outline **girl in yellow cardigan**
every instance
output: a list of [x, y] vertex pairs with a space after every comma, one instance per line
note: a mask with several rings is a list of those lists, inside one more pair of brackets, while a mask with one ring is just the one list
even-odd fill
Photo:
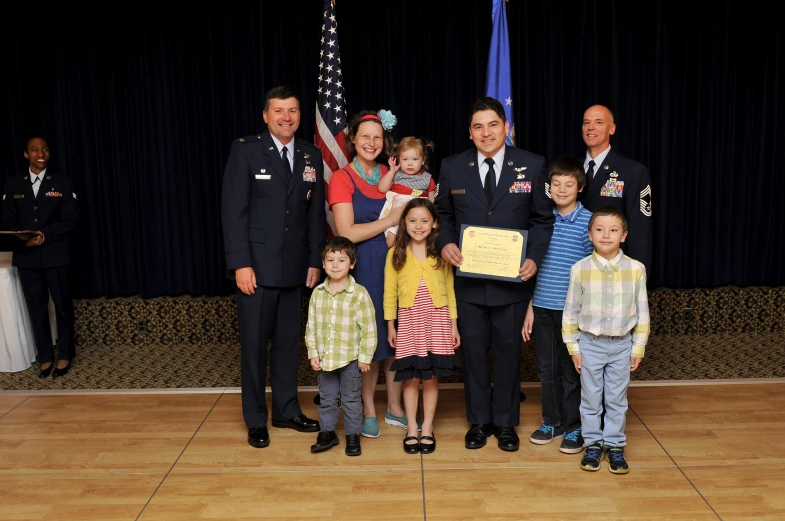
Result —
[[[460, 338], [457, 327], [457, 313], [452, 266], [442, 260], [436, 249], [439, 220], [434, 204], [426, 198], [415, 198], [405, 205], [393, 247], [388, 251], [385, 268], [384, 295], [384, 317], [388, 322], [388, 341], [397, 352], [390, 370], [395, 371], [395, 381], [404, 382], [404, 406], [408, 419], [407, 435], [403, 441], [404, 451], [409, 454], [434, 452], [436, 447], [433, 424], [438, 397], [438, 378], [458, 373], [460, 365], [454, 350], [460, 346]], [[423, 385], [423, 410], [422, 437], [417, 438], [417, 416], [420, 381]]]

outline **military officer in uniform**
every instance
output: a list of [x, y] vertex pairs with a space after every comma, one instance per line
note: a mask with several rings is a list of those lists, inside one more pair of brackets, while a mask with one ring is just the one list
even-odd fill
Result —
[[[74, 334], [74, 309], [68, 282], [68, 267], [70, 263], [70, 235], [78, 223], [78, 205], [71, 179], [63, 174], [49, 171], [47, 167], [50, 157], [48, 141], [40, 137], [34, 137], [26, 142], [24, 156], [29, 162], [28, 171], [11, 177], [6, 181], [3, 196], [3, 229], [21, 232], [14, 246], [12, 264], [17, 267], [35, 338], [40, 377], [62, 377], [69, 371], [75, 353]], [[55, 307], [57, 325], [58, 359], [54, 362], [49, 312], [50, 293]]]
[[[439, 176], [435, 203], [442, 221], [437, 244], [443, 258], [458, 268], [464, 259], [458, 246], [462, 224], [528, 230], [526, 258], [518, 273], [521, 280], [516, 282], [456, 276], [455, 289], [464, 360], [464, 388], [467, 419], [471, 426], [465, 437], [465, 448], [476, 449], [485, 446], [488, 435], [495, 434], [500, 450], [518, 451], [519, 439], [515, 429], [520, 420], [520, 381], [521, 331], [527, 306], [534, 289], [534, 277], [550, 242], [554, 220], [551, 204], [545, 193], [546, 167], [544, 157], [504, 144], [509, 128], [503, 106], [494, 98], [484, 97], [473, 102], [469, 112], [470, 136], [476, 147], [443, 160]], [[488, 355], [492, 345], [493, 351], [493, 380]]]
[[587, 184], [582, 195], [582, 204], [593, 213], [604, 206], [612, 206], [622, 210], [628, 221], [628, 236], [622, 247], [624, 254], [644, 264], [648, 276], [650, 272], [652, 253], [652, 239], [653, 235], [651, 190], [649, 173], [642, 164], [622, 156], [610, 146], [610, 136], [614, 134], [616, 129], [613, 113], [606, 106], [595, 105], [588, 108], [583, 115], [582, 136], [587, 148], [583, 159]]
[[268, 342], [272, 341], [270, 353], [270, 379], [272, 390], [272, 426], [306, 432], [319, 432], [319, 423], [303, 414], [297, 398], [297, 368], [302, 328], [301, 309], [304, 286], [312, 288], [321, 280], [321, 252], [326, 240], [325, 192], [322, 155], [316, 147], [294, 136], [301, 118], [299, 98], [290, 87], [280, 86], [267, 91], [263, 114], [268, 131], [234, 141], [225, 169], [222, 194], [222, 221], [227, 269], [234, 273], [241, 344], [241, 379], [243, 416], [248, 429], [248, 443], [255, 448], [267, 447], [270, 442], [267, 426], [268, 412], [265, 397]]

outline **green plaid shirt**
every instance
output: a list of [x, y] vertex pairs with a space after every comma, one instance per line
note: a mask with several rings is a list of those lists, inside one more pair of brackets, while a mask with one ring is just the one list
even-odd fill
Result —
[[571, 269], [569, 285], [562, 318], [562, 336], [570, 355], [580, 354], [578, 342], [579, 330], [599, 336], [623, 336], [632, 330], [632, 356], [643, 358], [650, 330], [650, 320], [646, 286], [646, 275], [644, 266], [640, 262], [625, 256], [621, 253], [611, 261], [604, 259], [595, 252], [574, 264]]
[[315, 288], [310, 299], [305, 339], [309, 358], [320, 358], [322, 370], [331, 371], [345, 366], [355, 360], [369, 365], [377, 346], [377, 331], [374, 306], [366, 289], [350, 275], [348, 285], [342, 290], [333, 294], [328, 287], [329, 278]]

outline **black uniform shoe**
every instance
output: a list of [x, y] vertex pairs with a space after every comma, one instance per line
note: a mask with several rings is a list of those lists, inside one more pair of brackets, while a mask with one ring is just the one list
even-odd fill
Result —
[[495, 434], [498, 440], [498, 447], [502, 450], [512, 452], [518, 450], [520, 443], [519, 438], [513, 427], [498, 427]]
[[272, 426], [278, 428], [290, 428], [302, 432], [316, 432], [320, 431], [320, 425], [318, 421], [307, 418], [304, 414], [300, 414], [300, 415], [288, 420], [272, 420]]
[[38, 374], [39, 378], [46, 378], [50, 376], [54, 368], [54, 364], [52, 363], [51, 362], [49, 367], [45, 369], [39, 369]]
[[350, 434], [346, 436], [346, 441], [345, 454], [348, 456], [358, 456], [362, 453], [359, 434]]
[[260, 427], [256, 428], [248, 428], [248, 444], [256, 448], [263, 448], [269, 446], [270, 442], [268, 431], [267, 427]]
[[316, 453], [325, 451], [339, 444], [339, 440], [337, 436], [334, 431], [320, 431], [317, 437], [316, 443], [312, 445], [310, 449], [312, 453]]
[[465, 447], [468, 449], [478, 449], [485, 446], [487, 437], [493, 433], [493, 424], [472, 424], [471, 428], [468, 431], [465, 436]]

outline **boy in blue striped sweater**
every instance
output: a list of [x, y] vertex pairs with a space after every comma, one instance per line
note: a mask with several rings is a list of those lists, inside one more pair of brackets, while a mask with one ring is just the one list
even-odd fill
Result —
[[577, 199], [586, 182], [583, 166], [578, 160], [570, 157], [561, 157], [554, 161], [549, 170], [548, 192], [555, 205], [553, 210], [556, 217], [551, 242], [539, 270], [534, 294], [528, 308], [522, 331], [524, 342], [534, 336], [537, 373], [541, 383], [542, 395], [542, 425], [529, 437], [532, 443], [543, 445], [562, 437], [560, 451], [568, 454], [581, 453], [583, 445], [579, 407], [581, 399], [580, 377], [575, 368], [561, 335], [562, 315], [569, 282], [570, 269], [576, 262], [591, 254], [594, 248], [587, 233], [591, 213]]

